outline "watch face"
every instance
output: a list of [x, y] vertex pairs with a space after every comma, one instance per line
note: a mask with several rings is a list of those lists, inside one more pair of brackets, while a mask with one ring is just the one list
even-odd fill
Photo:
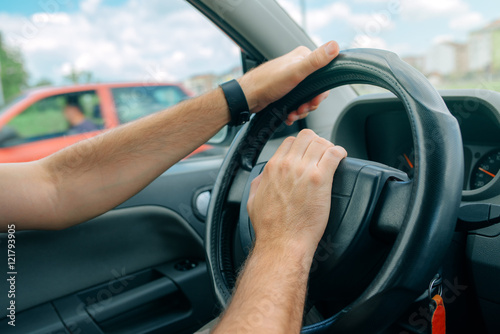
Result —
[[241, 111], [239, 117], [239, 125], [241, 125], [249, 121], [250, 117], [250, 112], [248, 111]]

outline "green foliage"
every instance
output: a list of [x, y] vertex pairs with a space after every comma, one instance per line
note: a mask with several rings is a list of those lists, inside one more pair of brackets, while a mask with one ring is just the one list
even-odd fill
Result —
[[87, 71], [79, 71], [74, 67], [72, 67], [70, 73], [64, 77], [67, 81], [73, 84], [86, 84], [92, 82], [92, 79], [93, 75], [91, 72]]
[[36, 102], [30, 106], [20, 114], [9, 121], [8, 126], [14, 129], [20, 138], [25, 139], [31, 139], [42, 136], [56, 136], [63, 135], [71, 128], [63, 112], [64, 108], [67, 104], [67, 100], [68, 96], [77, 97], [79, 104], [82, 106], [85, 117], [97, 125], [103, 127], [104, 123], [103, 118], [94, 116], [94, 109], [99, 104], [99, 100], [97, 96], [94, 92], [88, 92], [77, 94], [64, 94], [49, 97]]
[[0, 34], [0, 70], [1, 82], [3, 90], [3, 95], [6, 102], [10, 100], [16, 96], [27, 87], [28, 74], [25, 70], [20, 52], [8, 47], [3, 41], [1, 33]]
[[20, 138], [33, 138], [40, 136], [62, 133], [66, 132], [69, 128], [69, 125], [61, 111], [57, 109], [47, 110], [40, 112], [34, 108], [30, 107], [27, 111], [14, 118], [9, 122], [9, 126], [15, 129]]
[[51, 86], [53, 85], [52, 81], [46, 78], [42, 78], [36, 82], [33, 86], [34, 87], [38, 87]]
[[500, 72], [500, 29], [493, 32], [492, 33], [492, 51], [493, 55], [492, 64], [493, 70], [498, 73]]

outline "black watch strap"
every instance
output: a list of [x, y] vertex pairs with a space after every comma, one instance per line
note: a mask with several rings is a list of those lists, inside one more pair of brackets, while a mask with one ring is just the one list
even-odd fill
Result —
[[250, 117], [250, 113], [248, 104], [243, 91], [241, 87], [237, 81], [233, 79], [220, 85], [224, 93], [227, 102], [231, 117], [231, 122], [230, 120], [229, 125], [238, 126], [243, 124], [248, 121]]

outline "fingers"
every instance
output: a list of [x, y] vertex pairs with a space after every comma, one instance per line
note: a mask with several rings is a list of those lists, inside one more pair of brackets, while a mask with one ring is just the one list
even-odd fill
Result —
[[329, 91], [327, 91], [315, 97], [311, 100], [308, 102], [303, 104], [295, 111], [291, 112], [288, 116], [287, 120], [284, 122], [288, 125], [292, 125], [296, 120], [302, 119], [308, 116], [309, 112], [316, 110], [321, 102], [325, 100], [329, 95]]
[[309, 165], [315, 165], [320, 171], [333, 174], [341, 160], [347, 156], [346, 150], [340, 146], [336, 146], [328, 140], [320, 137], [311, 130], [307, 129], [301, 131], [295, 139], [292, 137], [287, 138], [278, 149], [273, 158], [278, 159], [284, 158], [286, 155], [290, 156], [295, 160], [301, 160]]
[[306, 129], [300, 132], [290, 148], [288, 154], [292, 155], [294, 158], [301, 159], [305, 154], [309, 146], [315, 138], [316, 139], [320, 137], [315, 134], [312, 130]]
[[304, 110], [304, 108], [301, 110], [297, 109], [289, 114], [286, 121], [285, 122], [288, 126], [292, 125], [295, 121], [306, 118], [309, 114], [309, 111]]
[[[254, 113], [258, 112], [273, 102], [281, 98], [289, 92], [309, 75], [320, 68], [326, 65], [336, 57], [340, 51], [337, 42], [331, 41], [313, 51], [304, 46], [299, 47], [288, 53], [282, 56], [267, 62], [248, 72], [237, 80], [244, 93], [251, 112]], [[301, 115], [315, 109], [320, 102], [319, 99], [314, 99], [310, 102], [306, 111], [300, 110], [296, 117], [292, 116], [289, 121], [291, 122], [302, 117]]]
[[[325, 66], [330, 62], [337, 56], [339, 52], [339, 47], [336, 41], [330, 41], [311, 52], [305, 56], [301, 61], [297, 62], [297, 71], [302, 74], [304, 78], [319, 69]], [[304, 49], [301, 49], [304, 54]]]
[[290, 126], [296, 121], [300, 119], [300, 117], [297, 113], [296, 111], [293, 112], [288, 115], [288, 117], [286, 121], [285, 119], [285, 124], [289, 126]]
[[308, 164], [317, 166], [320, 161], [327, 150], [334, 147], [332, 143], [325, 139], [318, 136], [310, 144], [306, 152], [305, 153], [303, 158]]
[[327, 92], [324, 92], [314, 98], [309, 102], [311, 111], [312, 110], [314, 110], [318, 107], [320, 103], [326, 99], [329, 95], [330, 91], [325, 91]]
[[[337, 56], [339, 52], [339, 47], [336, 41], [330, 41], [311, 52], [307, 47], [298, 47], [294, 52], [302, 58], [301, 60], [296, 62], [294, 71], [299, 74], [298, 76], [299, 82], [306, 78], [308, 75], [325, 66]], [[328, 96], [329, 92], [324, 92], [314, 98], [310, 101], [302, 105], [294, 112], [290, 113], [286, 121], [286, 125], [290, 125], [294, 122], [307, 116], [309, 112], [315, 110], [324, 99]]]
[[274, 157], [276, 157], [276, 158], [285, 156], [289, 151], [293, 144], [295, 140], [295, 137], [289, 137], [285, 139], [279, 147], [277, 151], [275, 152]]
[[[262, 174], [252, 181], [247, 208], [254, 227], [256, 238], [256, 244], [278, 244], [298, 246], [312, 258], [319, 242], [324, 233], [329, 217], [331, 201], [331, 191], [333, 175], [340, 161], [347, 154], [342, 147], [336, 147], [326, 139], [321, 138], [312, 131], [307, 129], [300, 132], [296, 138], [291, 137], [286, 139], [266, 165]], [[315, 206], [311, 210], [311, 203]]]
[[318, 167], [323, 174], [324, 172], [329, 179], [333, 179], [333, 176], [341, 160], [347, 157], [347, 152], [343, 147], [339, 146], [332, 146], [325, 150], [324, 153], [318, 163]]

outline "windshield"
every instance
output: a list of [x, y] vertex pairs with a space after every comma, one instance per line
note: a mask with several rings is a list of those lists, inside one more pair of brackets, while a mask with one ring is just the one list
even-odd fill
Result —
[[[278, 0], [278, 2], [318, 45], [331, 39], [338, 41], [341, 49], [365, 47], [384, 49], [397, 53], [402, 59], [422, 72], [437, 89], [486, 89], [500, 91], [500, 2], [487, 0], [364, 0], [348, 1], [308, 0]], [[359, 93], [377, 92], [377, 88], [365, 85], [353, 85]]]

